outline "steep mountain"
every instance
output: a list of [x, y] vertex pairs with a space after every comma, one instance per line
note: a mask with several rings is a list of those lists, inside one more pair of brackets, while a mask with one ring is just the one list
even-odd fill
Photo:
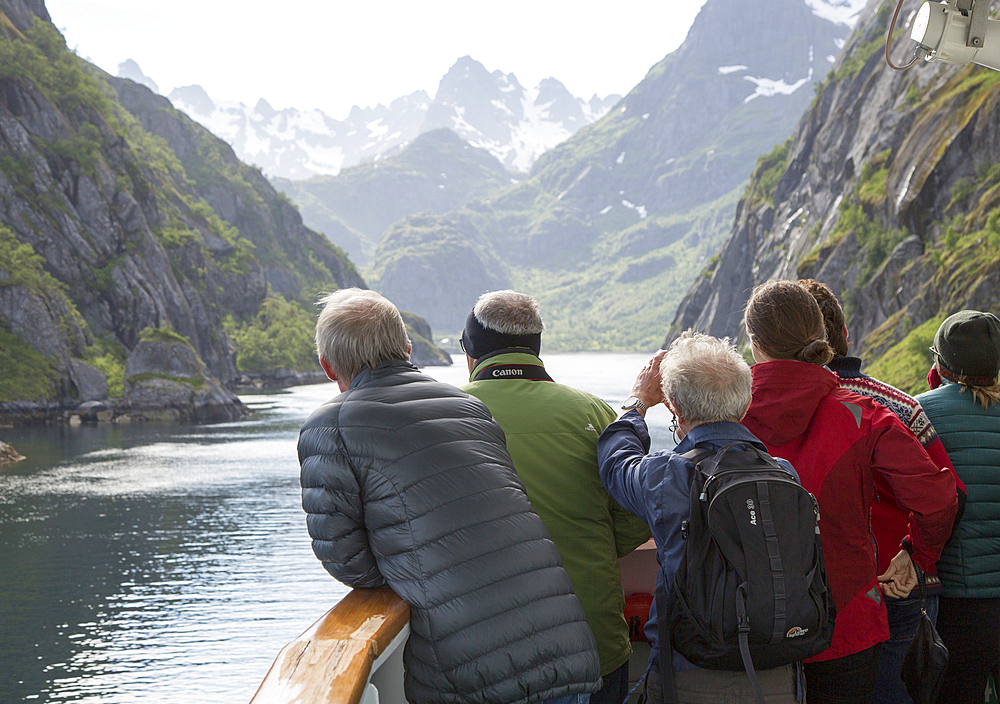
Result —
[[353, 261], [362, 266], [367, 265], [384, 231], [394, 222], [416, 212], [443, 213], [460, 207], [469, 199], [485, 195], [510, 183], [511, 175], [489, 152], [471, 146], [448, 128], [440, 128], [420, 135], [411, 143], [376, 156], [373, 161], [345, 169], [335, 176], [318, 176], [302, 181], [272, 179], [272, 184], [291, 198], [298, 205], [306, 225], [325, 234], [349, 253]]
[[[922, 63], [902, 74], [888, 69], [881, 52], [891, 5], [871, 0], [853, 35], [787, 144], [761, 159], [742, 200], [728, 240], [686, 296], [670, 328], [668, 339], [688, 327], [742, 339], [741, 311], [753, 286], [770, 278], [812, 277], [829, 284], [845, 305], [853, 351], [870, 363], [869, 372], [906, 390], [926, 389], [923, 378], [930, 364], [928, 348], [943, 317], [963, 308], [997, 311], [1000, 301], [1000, 73], [974, 66], [960, 67]], [[911, 47], [906, 27], [895, 41]], [[896, 46], [896, 56], [904, 56], [904, 47]]]
[[[846, 37], [858, 1], [826, 3], [815, 0], [707, 0], [680, 48], [652, 67], [645, 78], [610, 113], [537, 159], [528, 179], [474, 201], [458, 212], [434, 219], [422, 216], [410, 226], [405, 219], [390, 229], [377, 250], [370, 280], [383, 293], [425, 316], [442, 333], [459, 329], [473, 300], [469, 293], [499, 279], [529, 291], [541, 299], [548, 321], [547, 345], [565, 349], [640, 349], [654, 347], [662, 340], [662, 327], [701, 268], [699, 263], [716, 251], [729, 230], [739, 197], [758, 156], [786, 139], [813, 96], [812, 84], [825, 74]], [[479, 266], [460, 270], [439, 266], [449, 260], [433, 250], [438, 239], [452, 248], [456, 232], [463, 232]], [[444, 279], [454, 284], [433, 307], [424, 307], [423, 294]], [[493, 273], [488, 279], [472, 280], [482, 267]]]
[[575, 97], [558, 81], [549, 77], [533, 89], [524, 89], [513, 74], [491, 73], [468, 56], [459, 59], [441, 80], [434, 100], [422, 90], [393, 100], [388, 107], [380, 104], [373, 108], [353, 107], [346, 120], [336, 120], [320, 110], [274, 109], [262, 97], [254, 107], [232, 102], [215, 103], [200, 85], [177, 88], [168, 95], [173, 104], [232, 145], [241, 160], [258, 165], [268, 176], [289, 179], [304, 179], [317, 175], [335, 175], [343, 168], [361, 163], [400, 145], [404, 146], [426, 132], [446, 126], [470, 143], [493, 154], [508, 169], [525, 172], [541, 154], [605, 114], [621, 96], [593, 97], [588, 101]]
[[[129, 392], [124, 362], [141, 341], [157, 330], [191, 348], [211, 375], [228, 386], [242, 369], [241, 356], [278, 350], [273, 366], [314, 365], [294, 344], [315, 319], [310, 307], [318, 290], [364, 284], [347, 258], [324, 237], [306, 228], [293, 205], [275, 191], [259, 171], [240, 162], [230, 147], [143, 86], [106, 75], [69, 52], [40, 0], [0, 0], [0, 401], [41, 401], [54, 407]], [[282, 319], [268, 328], [259, 320], [262, 309], [281, 308]], [[180, 382], [166, 373], [158, 379], [200, 387], [208, 382], [184, 375]], [[306, 332], [305, 355], [312, 357]]]

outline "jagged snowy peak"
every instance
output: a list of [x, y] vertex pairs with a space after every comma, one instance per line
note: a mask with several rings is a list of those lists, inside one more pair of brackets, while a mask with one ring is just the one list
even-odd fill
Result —
[[118, 65], [118, 77], [128, 79], [147, 87], [155, 93], [159, 93], [158, 85], [150, 78], [143, 73], [137, 62], [132, 59], [128, 59]]
[[168, 97], [174, 105], [230, 144], [242, 160], [260, 166], [268, 175], [300, 180], [318, 174], [336, 174], [344, 167], [369, 159], [387, 149], [414, 138], [420, 133], [430, 100], [425, 92], [420, 91], [393, 101], [388, 108], [382, 105], [363, 109], [355, 107], [345, 121], [335, 120], [320, 110], [275, 109], [263, 98], [253, 108], [238, 102], [214, 102], [200, 86], [187, 86], [173, 90]]
[[[621, 96], [612, 95], [602, 99], [595, 95], [588, 101], [573, 96], [558, 79], [546, 78], [534, 90], [522, 87], [514, 75], [488, 71], [469, 56], [459, 59], [442, 78], [433, 101], [423, 90], [393, 100], [389, 106], [353, 107], [345, 120], [336, 120], [319, 110], [275, 109], [263, 98], [253, 107], [237, 102], [216, 102], [198, 85], [176, 88], [168, 97], [174, 105], [230, 144], [242, 160], [259, 166], [268, 176], [303, 180], [315, 175], [336, 175], [342, 168], [373, 159], [432, 130], [446, 126], [474, 145], [492, 153], [509, 169], [526, 172], [541, 154], [563, 141], [584, 126], [598, 120]], [[127, 69], [141, 76], [137, 66]]]
[[833, 23], [851, 27], [856, 23], [861, 12], [867, 4], [867, 0], [804, 0], [805, 4], [816, 15]]
[[429, 109], [426, 124], [427, 129], [446, 127], [454, 131], [475, 146], [489, 151], [508, 168], [517, 171], [527, 171], [540, 155], [572, 136], [578, 129], [600, 119], [621, 97], [613, 94], [602, 100], [595, 95], [589, 102], [573, 96], [559, 80], [546, 78], [535, 89], [524, 89], [514, 75], [495, 71], [491, 74], [479, 63], [467, 56], [459, 60], [441, 81], [435, 101]]

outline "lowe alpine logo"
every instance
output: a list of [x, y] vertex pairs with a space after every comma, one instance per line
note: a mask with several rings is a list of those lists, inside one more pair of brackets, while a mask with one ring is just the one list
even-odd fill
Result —
[[757, 524], [756, 514], [754, 501], [751, 499], [747, 499], [746, 504], [749, 512], [750, 520], [750, 524], [756, 526]]
[[520, 369], [496, 369], [492, 371], [492, 376], [498, 378], [502, 377], [515, 376], [522, 376], [524, 372]]
[[809, 629], [805, 629], [796, 626], [790, 629], [786, 634], [786, 638], [793, 638], [802, 636], [806, 634]]

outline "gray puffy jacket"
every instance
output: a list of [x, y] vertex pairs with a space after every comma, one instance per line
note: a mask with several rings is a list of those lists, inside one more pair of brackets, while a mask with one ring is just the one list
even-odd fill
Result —
[[503, 433], [483, 404], [452, 386], [431, 380], [407, 362], [396, 362], [356, 375], [349, 389], [315, 411], [302, 428], [298, 446], [304, 507], [315, 553], [329, 573], [350, 587], [371, 588], [388, 585], [411, 606], [411, 633], [404, 652], [406, 697], [412, 703], [529, 703], [596, 690], [600, 674], [595, 642], [553, 542], [528, 500], [507, 453]]

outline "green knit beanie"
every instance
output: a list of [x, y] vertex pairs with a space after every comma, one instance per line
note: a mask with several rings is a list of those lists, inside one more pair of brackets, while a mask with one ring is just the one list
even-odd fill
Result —
[[996, 383], [1000, 364], [1000, 320], [992, 313], [964, 310], [950, 316], [941, 324], [934, 338], [935, 349], [938, 356], [938, 366], [941, 376], [950, 380], [978, 386], [988, 386]]

